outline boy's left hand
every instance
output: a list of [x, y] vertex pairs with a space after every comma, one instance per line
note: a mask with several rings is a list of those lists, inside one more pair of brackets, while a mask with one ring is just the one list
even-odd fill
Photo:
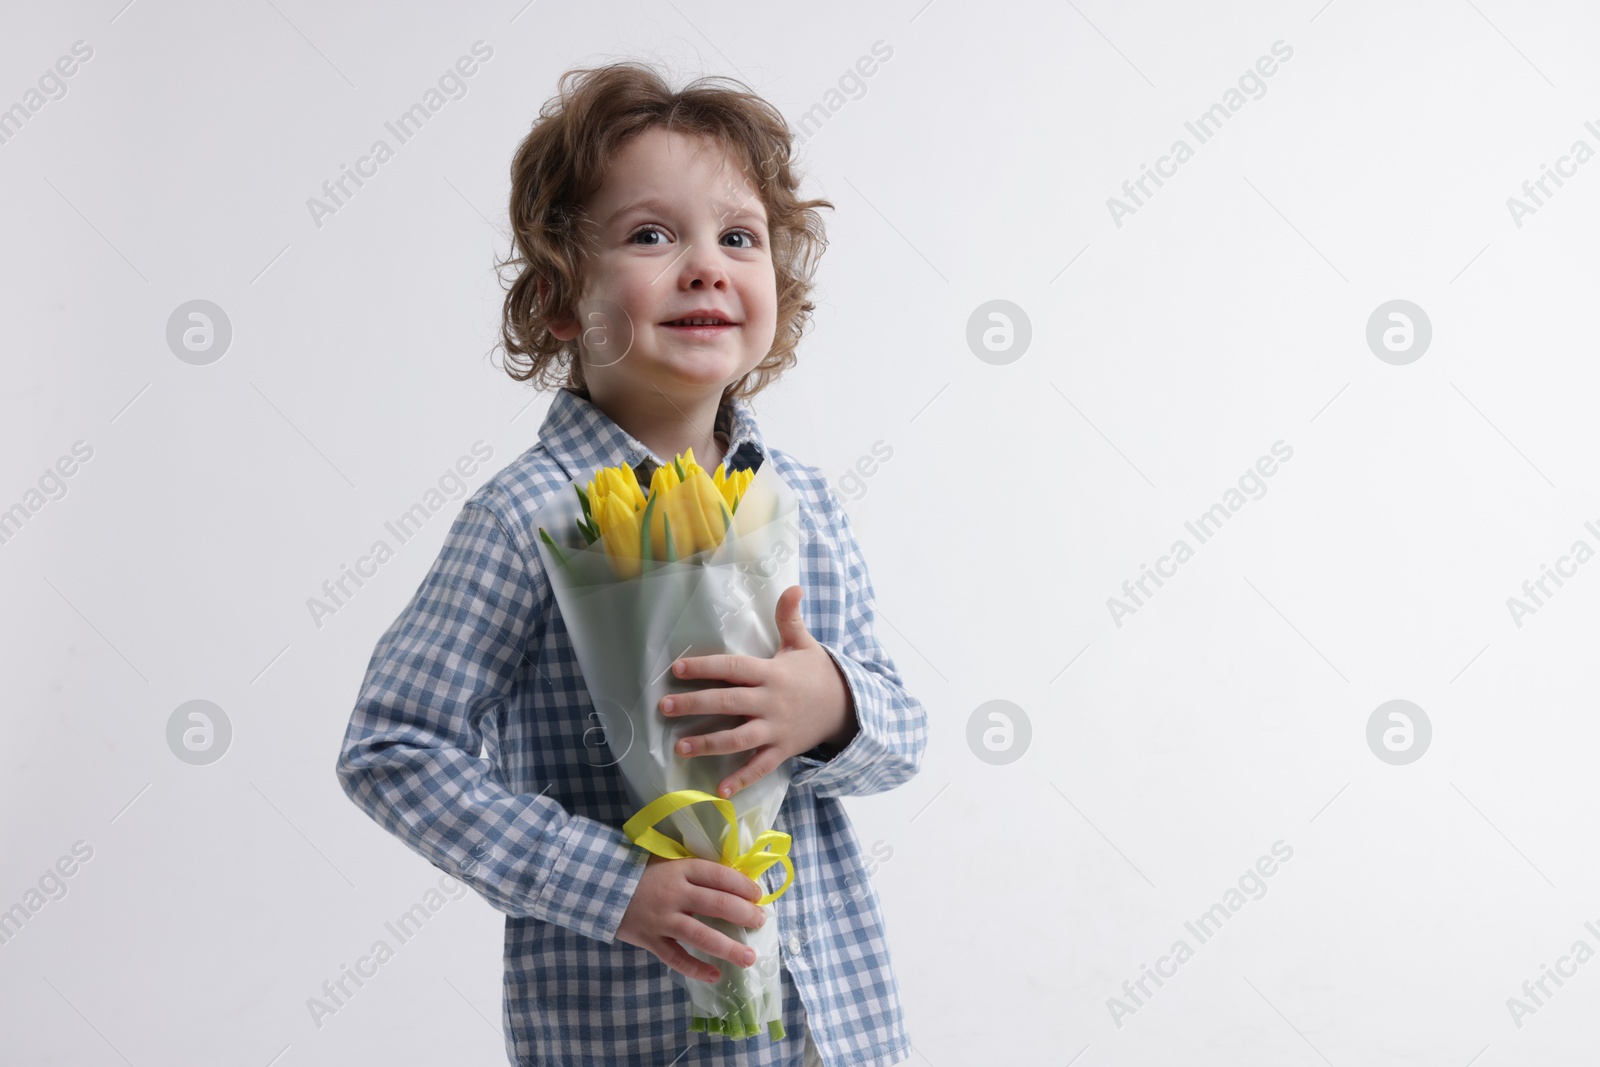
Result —
[[741, 715], [749, 718], [737, 727], [679, 740], [678, 755], [695, 756], [756, 750], [747, 764], [720, 784], [717, 795], [729, 797], [779, 767], [785, 759], [825, 744], [841, 751], [856, 734], [858, 727], [848, 686], [832, 656], [807, 632], [799, 609], [804, 590], [799, 584], [784, 590], [774, 611], [782, 646], [772, 658], [725, 654], [683, 658], [673, 665], [674, 676], [680, 679], [713, 678], [731, 685], [664, 697], [659, 708], [664, 715]]

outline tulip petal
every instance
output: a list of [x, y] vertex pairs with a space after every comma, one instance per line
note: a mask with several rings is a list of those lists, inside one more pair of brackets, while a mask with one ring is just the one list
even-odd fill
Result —
[[663, 493], [675, 487], [681, 481], [675, 468], [670, 464], [664, 464], [658, 466], [652, 474], [650, 494]]
[[721, 494], [708, 476], [701, 471], [690, 481], [694, 494], [695, 512], [704, 536], [703, 547], [714, 547], [720, 543], [726, 527], [716, 521], [722, 513], [724, 504]]
[[680, 545], [680, 551], [685, 555], [700, 551], [714, 544], [702, 493], [702, 488], [715, 491], [703, 473], [692, 476], [670, 494], [667, 501], [670, 506], [669, 513], [678, 524]]
[[605, 498], [601, 520], [605, 550], [615, 572], [619, 578], [636, 577], [640, 570], [640, 540], [638, 515], [623, 499], [614, 496]]

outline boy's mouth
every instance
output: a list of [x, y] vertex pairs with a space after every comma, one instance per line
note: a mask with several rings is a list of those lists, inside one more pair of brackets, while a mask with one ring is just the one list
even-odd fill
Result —
[[707, 314], [693, 315], [673, 320], [665, 321], [661, 325], [684, 336], [706, 338], [717, 337], [739, 325], [719, 314]]

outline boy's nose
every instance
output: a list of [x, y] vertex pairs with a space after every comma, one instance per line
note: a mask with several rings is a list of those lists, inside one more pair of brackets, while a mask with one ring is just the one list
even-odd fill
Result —
[[727, 273], [715, 248], [695, 243], [684, 256], [680, 264], [681, 282], [689, 288], [702, 287], [711, 288], [726, 287]]

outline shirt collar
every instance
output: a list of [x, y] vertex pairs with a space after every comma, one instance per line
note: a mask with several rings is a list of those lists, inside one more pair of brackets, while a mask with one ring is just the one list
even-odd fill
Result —
[[[624, 465], [637, 471], [643, 484], [648, 487], [651, 473], [665, 461], [615, 422], [598, 407], [568, 387], [558, 388], [539, 431], [540, 442], [573, 481], [585, 481], [593, 477], [596, 468]], [[759, 469], [766, 452], [751, 405], [747, 399], [725, 397], [719, 408], [713, 430], [724, 435], [728, 443], [725, 458], [728, 470]]]

